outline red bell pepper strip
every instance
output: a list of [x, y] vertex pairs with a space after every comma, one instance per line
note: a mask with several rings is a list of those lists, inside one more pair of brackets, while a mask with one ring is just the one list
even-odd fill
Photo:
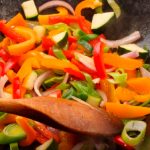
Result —
[[2, 62], [0, 62], [0, 77], [3, 76], [4, 76], [5, 72], [5, 64]]
[[20, 81], [19, 77], [15, 77], [13, 81], [13, 98], [15, 99], [17, 99], [21, 98], [21, 92]]
[[125, 150], [136, 150], [134, 148], [127, 144], [122, 140], [121, 136], [115, 136], [113, 140], [114, 140], [114, 142], [121, 146], [123, 146], [121, 147]]
[[58, 89], [52, 92], [47, 96], [49, 96], [57, 98], [61, 98], [62, 95], [61, 90]]
[[98, 76], [102, 79], [106, 79], [107, 74], [106, 73], [104, 62], [103, 57], [104, 49], [104, 45], [100, 40], [94, 47], [93, 54], [94, 58], [94, 62], [97, 72]]
[[1, 48], [0, 51], [0, 57], [5, 61], [7, 61], [10, 57], [9, 52], [8, 54], [4, 48]]
[[54, 16], [50, 16], [49, 19], [49, 24], [55, 24], [61, 22], [68, 24], [68, 25], [72, 23], [76, 23], [79, 24], [80, 28], [85, 32], [88, 34], [92, 33], [91, 28], [91, 26], [89, 22], [82, 16], [73, 16], [69, 15], [65, 16], [60, 15], [56, 15]]
[[80, 72], [72, 69], [70, 68], [65, 68], [64, 71], [79, 79], [81, 80], [85, 80], [85, 76]]
[[69, 36], [68, 38], [68, 42], [71, 43], [77, 42], [77, 38], [73, 36]]
[[77, 66], [81, 71], [88, 73], [92, 75], [96, 75], [98, 73], [96, 72], [95, 71], [88, 68], [81, 63], [77, 61], [77, 60], [73, 58], [71, 61], [71, 62]]
[[14, 31], [15, 30], [10, 27], [6, 26], [7, 25], [3, 22], [5, 21], [0, 21], [0, 32], [1, 32], [6, 36], [12, 40], [18, 43], [26, 41], [24, 40], [26, 39], [19, 34]]
[[48, 54], [52, 56], [56, 56], [55, 55], [53, 51], [53, 48], [51, 47], [49, 47]]
[[54, 45], [54, 42], [50, 39], [46, 37], [43, 37], [42, 42], [42, 47], [46, 50], [50, 50], [48, 49]]

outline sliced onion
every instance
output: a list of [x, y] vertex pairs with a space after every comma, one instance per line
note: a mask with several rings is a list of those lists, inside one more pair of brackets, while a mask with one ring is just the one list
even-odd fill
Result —
[[52, 72], [50, 71], [46, 71], [48, 72], [45, 72], [39, 76], [36, 80], [34, 84], [34, 89], [35, 93], [39, 96], [43, 96], [42, 95], [39, 89], [40, 89], [40, 87], [45, 79], [49, 77], [51, 74], [52, 76]]
[[100, 78], [96, 78], [92, 80], [94, 84], [99, 84], [100, 82]]
[[[43, 97], [44, 96], [48, 96], [57, 91], [59, 89], [49, 89], [51, 90], [47, 90], [41, 93]], [[52, 97], [53, 97], [53, 96], [52, 95]]]
[[67, 82], [69, 78], [69, 73], [66, 73], [63, 81], [61, 82], [63, 83], [67, 83]]
[[142, 67], [141, 66], [140, 70], [142, 77], [150, 77], [150, 72], [149, 71]]
[[54, 1], [49, 1], [43, 4], [39, 7], [39, 12], [43, 12], [42, 11], [47, 9], [50, 8], [60, 6], [62, 6], [66, 8], [74, 15], [75, 13], [73, 7], [68, 3], [64, 1], [56, 0], [52, 0]]
[[3, 90], [6, 83], [7, 83], [8, 79], [9, 78], [5, 75], [1, 77], [0, 80], [0, 98], [4, 98], [5, 97], [4, 90]]
[[114, 48], [118, 48], [120, 45], [129, 44], [134, 42], [140, 39], [141, 37], [140, 32], [138, 31], [136, 31], [131, 34], [119, 40], [111, 41], [112, 40], [101, 39], [101, 41], [105, 43], [108, 47]]
[[106, 102], [108, 101], [107, 96], [105, 92], [101, 90], [98, 90], [98, 92], [101, 96], [103, 101], [100, 103], [100, 107], [104, 107]]
[[137, 51], [134, 51], [121, 55], [121, 57], [128, 58], [135, 58], [139, 57], [139, 52]]
[[108, 73], [112, 72], [117, 68], [113, 67], [109, 69], [106, 69], [107, 74]]

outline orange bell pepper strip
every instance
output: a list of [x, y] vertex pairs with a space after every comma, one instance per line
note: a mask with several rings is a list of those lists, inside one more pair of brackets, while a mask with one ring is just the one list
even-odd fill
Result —
[[127, 85], [133, 90], [139, 94], [150, 94], [150, 78], [146, 77], [140, 77], [138, 78], [134, 78], [127, 81]]
[[127, 78], [128, 80], [134, 78], [136, 78], [137, 74], [136, 68], [135, 70], [125, 70], [125, 71], [127, 74]]
[[10, 39], [6, 37], [6, 38], [3, 39], [0, 43], [0, 48], [2, 48], [7, 49], [7, 48], [10, 44]]
[[75, 11], [75, 15], [80, 16], [81, 16], [81, 11], [86, 8], [96, 9], [94, 8], [102, 6], [102, 3], [98, 0], [85, 0], [81, 2], [76, 6]]
[[45, 24], [49, 24], [49, 18], [50, 16], [59, 15], [68, 15], [69, 14], [67, 9], [63, 7], [58, 7], [55, 9], [59, 12], [57, 14], [43, 15], [39, 15], [38, 18], [38, 22], [43, 25], [43, 24], [47, 25]]
[[100, 89], [106, 93], [107, 97], [109, 102], [119, 102], [119, 101], [115, 95], [115, 89], [114, 84], [113, 84], [106, 80], [101, 80], [100, 83]]
[[16, 73], [12, 70], [8, 70], [6, 74], [7, 74], [8, 79], [12, 84], [13, 79], [16, 77]]
[[137, 97], [137, 93], [127, 88], [123, 87], [117, 87], [117, 89], [115, 91], [115, 95], [118, 99], [122, 101], [126, 101], [133, 100], [136, 95]]
[[17, 27], [16, 26], [15, 31], [26, 38], [27, 40], [23, 42], [17, 44], [13, 44], [9, 46], [8, 47], [8, 51], [10, 55], [20, 56], [21, 55], [28, 51], [29, 51], [34, 48], [36, 40], [36, 37], [34, 31], [32, 29], [25, 27], [23, 27], [19, 26], [21, 27]]
[[27, 22], [26, 21], [20, 13], [19, 13], [15, 16], [8, 22], [7, 23], [6, 25], [10, 27], [13, 26], [27, 26]]
[[106, 105], [106, 111], [113, 114], [118, 117], [124, 119], [129, 119], [142, 117], [146, 115], [150, 114], [150, 108], [147, 107], [135, 106], [125, 104], [113, 103], [107, 102]]
[[121, 68], [128, 70], [135, 70], [135, 69], [143, 66], [143, 61], [142, 59], [138, 59], [124, 58], [116, 54], [112, 53], [104, 53], [104, 63], [108, 65], [116, 67]]
[[37, 58], [40, 63], [41, 66], [48, 69], [53, 69], [64, 70], [66, 68], [70, 68], [76, 71], [79, 71], [78, 67], [74, 65], [74, 64], [67, 60], [61, 60], [56, 58], [52, 56], [50, 56], [41, 52], [42, 53], [37, 52], [37, 57], [39, 58]]
[[26, 138], [19, 142], [19, 145], [22, 146], [29, 146], [30, 145], [35, 141], [36, 137], [36, 132], [29, 124], [27, 119], [19, 116], [17, 116], [16, 119], [17, 124], [18, 124], [22, 127], [26, 134]]

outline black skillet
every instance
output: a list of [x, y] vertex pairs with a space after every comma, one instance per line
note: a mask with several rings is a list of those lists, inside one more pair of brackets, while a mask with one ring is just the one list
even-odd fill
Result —
[[[118, 0], [119, 5], [121, 6], [122, 14], [120, 18], [115, 20], [110, 26], [106, 29], [105, 34], [108, 39], [113, 39], [111, 40], [118, 39], [127, 35], [136, 30], [139, 30], [142, 36], [142, 38], [139, 42], [138, 40], [138, 44], [142, 46], [146, 46], [149, 50], [150, 48], [150, 0]], [[20, 5], [23, 1], [21, 0], [0, 0], [0, 19], [4, 19], [8, 20], [14, 16], [16, 14], [21, 11], [22, 12]], [[68, 1], [74, 8], [76, 5], [80, 0], [65, 0]], [[46, 2], [49, 0], [35, 0], [37, 7]], [[105, 11], [109, 11], [110, 9], [106, 2], [105, 1], [106, 4], [103, 9]], [[0, 147], [0, 150], [7, 150], [8, 148], [4, 146], [5, 147]], [[87, 15], [85, 16], [90, 16], [89, 10], [85, 10], [88, 12], [86, 13], [82, 13]], [[33, 150], [34, 144], [33, 147], [28, 147], [24, 149], [30, 150]], [[148, 56], [147, 61], [148, 62], [150, 63], [150, 56]], [[114, 148], [111, 147], [110, 150], [113, 150]], [[2, 36], [0, 36], [0, 39], [2, 39]], [[115, 148], [115, 149], [119, 149], [120, 148]]]

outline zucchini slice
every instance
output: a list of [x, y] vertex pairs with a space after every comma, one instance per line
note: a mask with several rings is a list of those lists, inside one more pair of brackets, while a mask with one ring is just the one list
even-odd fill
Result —
[[53, 41], [59, 46], [62, 47], [66, 45], [67, 43], [68, 33], [69, 32], [66, 31], [62, 32], [52, 37]]
[[38, 12], [36, 6], [34, 2], [34, 0], [30, 0], [23, 2], [21, 5], [23, 9], [26, 19], [30, 19], [34, 18], [38, 16]]
[[110, 21], [114, 16], [114, 12], [108, 12], [100, 14], [98, 13], [99, 14], [94, 14], [92, 19], [92, 23], [91, 28], [94, 32], [96, 32], [100, 33], [103, 27], [105, 27]]

